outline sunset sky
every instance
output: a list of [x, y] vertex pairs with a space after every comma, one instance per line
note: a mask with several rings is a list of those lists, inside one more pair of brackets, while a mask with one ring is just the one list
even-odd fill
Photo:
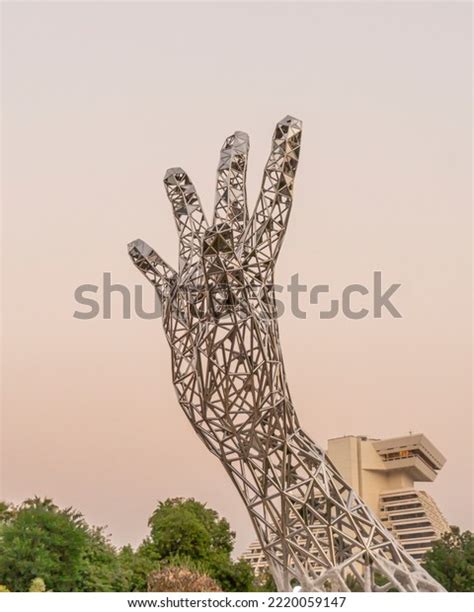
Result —
[[[288, 113], [303, 120], [304, 132], [291, 221], [277, 271], [277, 283], [287, 284], [295, 272], [306, 285], [330, 284], [331, 294], [322, 300], [325, 307], [350, 283], [365, 283], [371, 292], [374, 271], [381, 271], [384, 284], [402, 283], [393, 300], [403, 318], [322, 319], [307, 294], [300, 299], [308, 318], [298, 320], [287, 311], [280, 324], [289, 388], [303, 428], [324, 447], [328, 438], [351, 434], [387, 437], [423, 431], [448, 459], [435, 484], [419, 486], [433, 495], [450, 523], [472, 529], [471, 278], [471, 6], [467, 3], [374, 3], [288, 4], [12, 3], [3, 5], [3, 260], [4, 264], [3, 385], [0, 498], [15, 502], [36, 494], [82, 510], [90, 524], [107, 525], [115, 544], [138, 544], [147, 532], [146, 522], [158, 500], [171, 496], [195, 496], [227, 517], [238, 534], [237, 553], [255, 538], [246, 511], [218, 461], [206, 451], [179, 408], [171, 381], [169, 352], [160, 321], [121, 317], [120, 295], [114, 295], [111, 319], [77, 320], [74, 289], [85, 283], [101, 286], [104, 272], [127, 287], [142, 285], [147, 308], [153, 304], [153, 291], [132, 266], [125, 245], [140, 236], [172, 264], [177, 260], [177, 235], [161, 181], [167, 168], [182, 165], [194, 180], [208, 214], [212, 210], [218, 154], [225, 137], [237, 129], [249, 132], [251, 144], [247, 189], [253, 206], [275, 123]], [[371, 307], [369, 296], [355, 299], [354, 305]]]

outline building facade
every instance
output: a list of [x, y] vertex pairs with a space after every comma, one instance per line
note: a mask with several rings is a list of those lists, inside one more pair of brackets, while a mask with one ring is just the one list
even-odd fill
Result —
[[[437, 448], [422, 434], [409, 435], [381, 440], [373, 439], [363, 436], [345, 436], [329, 440], [327, 454], [347, 482], [398, 539], [409, 554], [419, 561], [431, 547], [433, 542], [449, 529], [449, 525], [434, 501], [426, 492], [415, 488], [415, 482], [432, 482], [446, 460]], [[262, 575], [268, 572], [268, 565], [259, 542], [253, 542], [243, 556], [252, 566], [256, 575]]]

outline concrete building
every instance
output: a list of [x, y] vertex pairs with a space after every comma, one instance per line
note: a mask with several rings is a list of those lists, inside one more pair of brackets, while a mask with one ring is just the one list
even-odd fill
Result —
[[[437, 448], [422, 434], [412, 434], [404, 436], [382, 440], [368, 438], [364, 436], [346, 436], [329, 440], [327, 454], [346, 481], [360, 496], [415, 559], [420, 560], [431, 547], [433, 542], [449, 529], [449, 525], [434, 501], [426, 492], [415, 488], [415, 482], [432, 482], [446, 460]], [[269, 569], [259, 542], [254, 542], [242, 556], [250, 562], [257, 575], [264, 573]]]

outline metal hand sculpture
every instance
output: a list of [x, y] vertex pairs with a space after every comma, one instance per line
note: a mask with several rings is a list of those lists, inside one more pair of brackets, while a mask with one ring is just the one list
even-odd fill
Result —
[[162, 260], [156, 252], [139, 239], [128, 246], [132, 261], [154, 286], [162, 302], [164, 328], [171, 349], [173, 380], [181, 406], [203, 443], [221, 461], [245, 503], [267, 558], [278, 589], [289, 592], [296, 581], [304, 591], [347, 590], [347, 577], [351, 574], [363, 590], [437, 591], [442, 589], [404, 550], [342, 478], [321, 449], [301, 430], [288, 390], [281, 351], [273, 291], [274, 268], [288, 223], [301, 139], [301, 122], [288, 116], [277, 124], [258, 202], [251, 219], [247, 210], [245, 184], [249, 143], [247, 134], [238, 131], [226, 140], [221, 152], [217, 175], [217, 192], [213, 223], [208, 227], [196, 190], [185, 172], [179, 168], [168, 169], [164, 181], [173, 209], [179, 236], [179, 273]]

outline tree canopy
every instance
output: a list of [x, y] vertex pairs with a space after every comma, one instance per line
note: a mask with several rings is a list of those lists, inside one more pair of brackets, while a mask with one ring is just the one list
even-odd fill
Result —
[[72, 591], [79, 577], [82, 550], [86, 547], [87, 531], [81, 515], [69, 509], [61, 510], [48, 499], [35, 498], [27, 500], [3, 523], [0, 534], [0, 570], [1, 582], [11, 590], [27, 592], [33, 579], [40, 576], [48, 588], [58, 591]]
[[60, 509], [49, 499], [34, 498], [27, 500], [16, 509], [4, 504], [0, 507], [0, 514], [3, 518], [0, 529], [0, 582], [13, 591], [28, 591], [33, 580], [40, 578], [44, 583], [46, 590], [61, 591], [106, 591], [123, 590], [126, 585], [115, 550], [109, 542], [102, 529], [89, 527], [80, 513], [70, 508]]
[[224, 591], [246, 591], [254, 589], [254, 577], [250, 565], [243, 561], [234, 561], [231, 557], [235, 536], [226, 520], [205, 505], [193, 499], [169, 499], [159, 503], [149, 520], [150, 534], [135, 551], [128, 545], [119, 551], [113, 547], [103, 529], [89, 526], [80, 512], [71, 508], [61, 509], [50, 499], [35, 498], [26, 500], [18, 508], [0, 501], [0, 584], [3, 590], [28, 591], [33, 585], [36, 591], [42, 584], [47, 591], [146, 591], [149, 574], [173, 568], [185, 568], [195, 575], [206, 575]]
[[139, 553], [163, 565], [185, 566], [189, 569], [199, 571], [208, 575], [217, 582], [223, 591], [248, 591], [254, 589], [254, 576], [250, 565], [244, 561], [233, 561], [231, 557], [235, 539], [235, 533], [231, 531], [229, 524], [226, 519], [220, 518], [216, 511], [193, 499], [173, 498], [159, 503], [149, 520], [150, 536], [139, 549]]
[[[164, 585], [169, 578], [174, 585], [178, 577], [202, 583], [208, 580], [223, 592], [263, 590], [274, 590], [275, 586], [269, 575], [266, 584], [257, 584], [251, 566], [245, 561], [231, 559], [235, 538], [227, 520], [201, 502], [192, 499], [174, 498], [159, 502], [148, 521], [149, 534], [135, 551], [129, 544], [118, 550], [112, 545], [103, 528], [89, 526], [81, 513], [71, 508], [60, 509], [51, 499], [34, 497], [26, 500], [17, 507], [0, 501], [0, 591], [129, 591], [146, 592], [151, 578], [155, 589], [158, 578]], [[450, 532], [444, 535], [425, 556], [424, 565], [427, 571], [449, 591], [474, 591], [474, 535], [469, 531], [461, 532], [459, 528], [453, 526]], [[348, 580], [348, 588], [355, 589]]]
[[445, 534], [439, 541], [435, 542], [432, 549], [425, 555], [424, 565], [427, 571], [448, 591], [453, 591], [470, 592], [474, 591], [474, 534], [469, 531], [461, 532], [458, 527], [451, 527], [451, 530]]

